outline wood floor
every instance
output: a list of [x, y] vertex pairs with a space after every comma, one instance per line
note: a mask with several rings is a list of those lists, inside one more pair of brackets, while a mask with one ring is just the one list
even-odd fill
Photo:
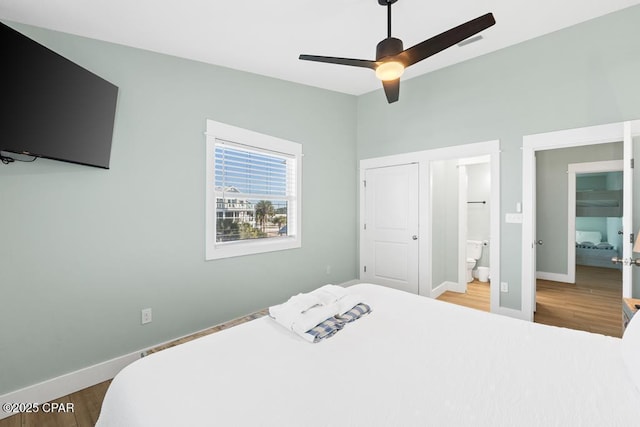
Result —
[[[617, 270], [593, 267], [579, 267], [576, 272], [576, 285], [542, 280], [537, 280], [537, 309], [534, 322], [588, 331], [618, 337], [622, 335], [621, 318], [622, 308], [621, 273]], [[0, 427], [92, 427], [96, 423], [103, 399], [110, 382], [110, 380], [53, 401], [57, 403], [73, 403], [74, 412], [49, 414], [39, 413], [30, 413], [20, 414], [0, 420]], [[467, 293], [446, 292], [437, 299], [485, 311], [490, 311], [489, 284], [475, 281], [468, 285]], [[205, 331], [212, 333], [238, 323], [237, 320]]]
[[480, 282], [476, 280], [467, 284], [467, 293], [462, 293], [447, 291], [436, 299], [488, 312], [490, 311], [490, 285], [486, 282]]
[[68, 403], [73, 404], [73, 411], [64, 413], [60, 412], [52, 413], [45, 413], [42, 411], [35, 413], [27, 413], [17, 414], [7, 418], [0, 420], [0, 427], [93, 427], [97, 420], [105, 393], [111, 381], [109, 380], [52, 401], [53, 402], [63, 404], [63, 408], [69, 408]]
[[[621, 338], [622, 332], [622, 276], [619, 270], [605, 268], [578, 266], [576, 273], [576, 284], [570, 284], [537, 279], [536, 311], [534, 321], [538, 323], [587, 331]], [[475, 281], [470, 283], [466, 294], [457, 293], [447, 291], [437, 299], [489, 312], [489, 284]]]
[[620, 270], [606, 268], [579, 266], [576, 271], [576, 285], [542, 280], [537, 280], [537, 300], [535, 318], [535, 322], [581, 330], [617, 337], [622, 337], [622, 274]]

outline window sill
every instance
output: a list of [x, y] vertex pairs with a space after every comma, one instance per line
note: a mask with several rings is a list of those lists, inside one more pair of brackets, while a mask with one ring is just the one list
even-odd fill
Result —
[[217, 243], [208, 247], [206, 251], [206, 260], [211, 260], [235, 257], [284, 250], [295, 249], [301, 247], [300, 239], [292, 237], [285, 237], [272, 241], [249, 241], [233, 242]]

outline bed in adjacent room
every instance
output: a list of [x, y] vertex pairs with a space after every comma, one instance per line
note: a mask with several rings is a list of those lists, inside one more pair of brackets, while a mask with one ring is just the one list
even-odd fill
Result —
[[576, 245], [575, 243], [576, 264], [579, 265], [601, 267], [617, 269], [621, 269], [621, 264], [613, 264], [612, 258], [621, 256], [620, 251], [613, 245], [606, 241], [602, 241], [602, 236], [600, 232], [594, 231], [576, 231]]
[[598, 244], [594, 244], [587, 242], [582, 244], [576, 243], [576, 264], [581, 265], [617, 269], [621, 269], [621, 265], [612, 263], [612, 258], [620, 256], [619, 251], [612, 245], [606, 242], [602, 242]]
[[640, 418], [640, 318], [633, 319], [622, 339], [532, 323], [463, 307], [375, 285], [361, 284], [347, 288], [348, 293], [359, 296], [371, 307], [371, 313], [348, 324], [336, 334], [315, 344], [307, 341], [266, 316], [202, 338], [152, 354], [126, 367], [114, 378], [105, 398], [97, 427], [186, 426], [408, 426], [625, 426], [638, 425]]

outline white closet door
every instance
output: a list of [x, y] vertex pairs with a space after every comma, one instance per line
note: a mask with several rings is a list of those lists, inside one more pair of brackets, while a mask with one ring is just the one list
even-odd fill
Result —
[[418, 276], [419, 267], [418, 216], [419, 212], [418, 197], [418, 164], [406, 164], [397, 166], [367, 169], [365, 173], [365, 223], [362, 230], [363, 238], [361, 279], [373, 283], [383, 285], [417, 294], [419, 289]]

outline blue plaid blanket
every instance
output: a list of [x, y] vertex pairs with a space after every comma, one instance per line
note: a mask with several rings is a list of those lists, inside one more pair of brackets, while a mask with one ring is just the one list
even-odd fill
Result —
[[334, 316], [322, 322], [305, 333], [313, 336], [313, 342], [315, 343], [332, 336], [342, 329], [346, 324], [352, 322], [372, 311], [368, 304], [360, 303], [348, 311], [343, 314]]
[[360, 303], [345, 313], [334, 317], [338, 318], [348, 323], [354, 321], [363, 316], [371, 312], [371, 307], [364, 303]]
[[315, 343], [332, 336], [336, 333], [343, 328], [346, 323], [345, 321], [338, 319], [334, 316], [322, 322], [305, 333], [313, 336], [313, 342]]

